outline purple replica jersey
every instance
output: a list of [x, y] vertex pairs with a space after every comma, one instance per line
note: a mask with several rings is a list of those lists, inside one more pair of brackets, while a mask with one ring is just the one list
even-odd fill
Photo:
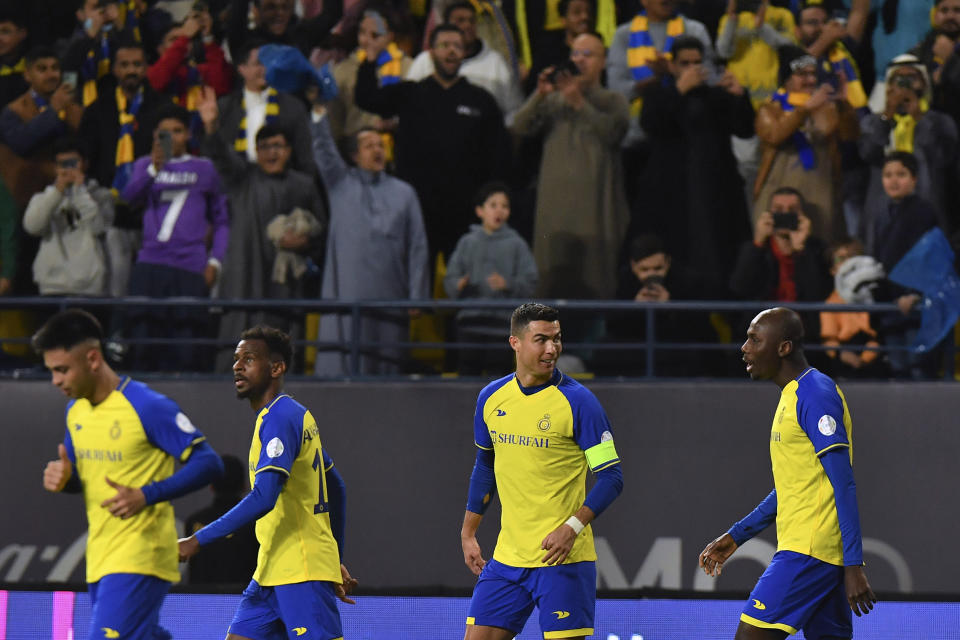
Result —
[[[123, 198], [132, 204], [144, 206], [142, 247], [138, 256], [138, 262], [163, 265], [199, 273], [203, 272], [210, 257], [222, 262], [226, 251], [229, 233], [229, 217], [226, 197], [218, 174], [212, 162], [206, 158], [185, 155], [168, 161], [159, 172], [154, 170], [149, 156], [136, 159], [131, 178], [123, 191]], [[212, 226], [212, 245], [208, 254], [206, 239]]]

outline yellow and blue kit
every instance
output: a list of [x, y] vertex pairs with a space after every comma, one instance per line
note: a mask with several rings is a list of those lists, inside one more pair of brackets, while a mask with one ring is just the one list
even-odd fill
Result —
[[342, 582], [340, 567], [344, 531], [345, 488], [332, 460], [322, 446], [316, 421], [308, 409], [283, 393], [261, 410], [257, 417], [249, 455], [252, 491], [228, 513], [194, 534], [201, 546], [226, 535], [256, 519], [256, 534], [260, 547], [256, 572], [246, 590], [229, 629], [230, 633], [251, 638], [291, 636], [306, 640], [328, 640], [340, 638], [342, 633], [334, 586]]
[[[114, 631], [124, 638], [153, 637], [158, 611], [170, 583], [179, 580], [176, 533], [173, 508], [169, 500], [209, 484], [222, 473], [222, 463], [203, 436], [172, 400], [125, 376], [114, 391], [96, 406], [86, 399], [73, 400], [67, 405], [64, 445], [76, 471], [66, 489], [83, 491], [89, 527], [86, 554], [86, 569], [93, 609], [90, 637], [110, 637]], [[122, 485], [142, 488], [147, 506], [134, 516], [121, 520], [100, 504], [117, 493], [107, 482], [107, 478]], [[174, 474], [175, 460], [187, 463]]]
[[779, 629], [793, 634], [802, 628], [806, 638], [849, 637], [852, 632], [851, 613], [846, 601], [843, 566], [862, 566], [862, 542], [852, 465], [852, 421], [844, 396], [831, 378], [810, 367], [783, 388], [771, 430], [770, 449], [775, 488], [754, 511], [727, 531], [739, 546], [776, 520], [778, 548], [773, 560], [757, 584], [740, 619], [757, 627]]
[[[540, 625], [548, 639], [592, 634], [596, 572], [592, 528], [588, 525], [576, 538], [570, 553], [562, 565], [544, 566], [542, 540], [585, 504], [598, 516], [622, 491], [622, 474], [609, 421], [596, 397], [580, 384], [556, 370], [549, 383], [524, 388], [513, 373], [490, 384], [479, 394], [474, 421], [474, 439], [479, 450], [470, 483], [467, 510], [483, 514], [495, 489], [499, 493], [502, 508], [500, 532], [492, 560], [486, 565], [474, 591], [467, 624], [498, 626], [519, 632], [535, 604], [541, 608]], [[585, 498], [585, 481], [588, 468], [598, 474], [597, 484]]]

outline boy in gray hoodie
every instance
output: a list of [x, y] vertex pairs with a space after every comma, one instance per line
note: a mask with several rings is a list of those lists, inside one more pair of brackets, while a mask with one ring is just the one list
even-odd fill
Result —
[[[476, 214], [482, 224], [472, 224], [469, 231], [460, 238], [450, 258], [444, 280], [445, 291], [450, 299], [515, 299], [526, 298], [532, 295], [538, 283], [538, 275], [533, 255], [528, 245], [516, 231], [507, 225], [510, 214], [509, 188], [501, 182], [490, 182], [481, 187], [474, 200]], [[506, 342], [510, 310], [464, 309], [457, 314], [457, 335], [460, 342]], [[506, 350], [461, 349], [458, 371], [465, 375], [478, 375], [508, 370], [513, 365]]]

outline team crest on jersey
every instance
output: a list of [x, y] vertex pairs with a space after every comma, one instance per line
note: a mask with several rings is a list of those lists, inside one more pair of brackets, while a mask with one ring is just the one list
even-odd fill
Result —
[[831, 436], [836, 432], [837, 426], [836, 420], [831, 415], [823, 415], [818, 422], [818, 431], [825, 436]]
[[185, 414], [181, 412], [178, 412], [175, 419], [177, 427], [184, 433], [191, 434], [196, 432], [196, 428]]
[[110, 437], [115, 440], [120, 438], [122, 432], [118, 421], [115, 421], [109, 432]]
[[550, 416], [549, 414], [545, 414], [542, 419], [538, 420], [537, 426], [538, 430], [544, 432], [549, 431], [551, 425]]
[[284, 447], [282, 441], [277, 437], [275, 437], [269, 441], [266, 447], [266, 451], [267, 455], [271, 458], [276, 458], [280, 456], [284, 451]]

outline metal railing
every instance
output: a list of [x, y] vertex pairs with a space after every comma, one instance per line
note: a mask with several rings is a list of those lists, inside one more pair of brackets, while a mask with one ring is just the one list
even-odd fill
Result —
[[[466, 310], [508, 313], [528, 299], [478, 300], [394, 300], [360, 301], [289, 299], [263, 300], [234, 300], [182, 297], [160, 298], [133, 297], [111, 298], [81, 297], [39, 297], [0, 297], [0, 311], [33, 310], [49, 314], [68, 308], [105, 309], [122, 313], [134, 309], [197, 308], [215, 316], [232, 310], [285, 312], [293, 316], [305, 317], [307, 313], [333, 314], [349, 319], [350, 339], [344, 342], [313, 340], [296, 340], [295, 346], [347, 353], [349, 365], [346, 377], [353, 379], [359, 376], [361, 357], [384, 349], [503, 350], [504, 344], [445, 340], [434, 342], [376, 342], [357, 340], [364, 318], [391, 316], [397, 318], [399, 312], [413, 311], [417, 314], [434, 314], [452, 318], [457, 311]], [[663, 351], [727, 351], [738, 353], [743, 336], [732, 335], [730, 342], [665, 342], [657, 339], [658, 315], [667, 312], [738, 315], [739, 319], [773, 306], [787, 306], [798, 312], [868, 312], [872, 314], [900, 314], [898, 307], [892, 303], [861, 305], [800, 302], [786, 304], [766, 301], [688, 301], [650, 302], [553, 299], [539, 301], [560, 309], [562, 324], [566, 314], [589, 313], [594, 318], [604, 318], [611, 314], [635, 314], [646, 322], [643, 341], [614, 342], [591, 339], [564, 342], [564, 351], [595, 351], [624, 350], [643, 353], [643, 378], [657, 378], [656, 354]], [[217, 348], [233, 347], [236, 339], [224, 340], [212, 337], [196, 337], [188, 339], [155, 338], [135, 339], [121, 335], [115, 339], [121, 346], [151, 345], [160, 346], [183, 345]], [[826, 346], [817, 343], [819, 337], [808, 335], [805, 347], [807, 351], [875, 350], [884, 353], [914, 351], [910, 346], [865, 347], [860, 345]], [[944, 379], [954, 380], [954, 341], [949, 337], [944, 341], [942, 370]], [[0, 336], [0, 346], [29, 343], [29, 336]], [[504, 321], [504, 337], [509, 329]]]

